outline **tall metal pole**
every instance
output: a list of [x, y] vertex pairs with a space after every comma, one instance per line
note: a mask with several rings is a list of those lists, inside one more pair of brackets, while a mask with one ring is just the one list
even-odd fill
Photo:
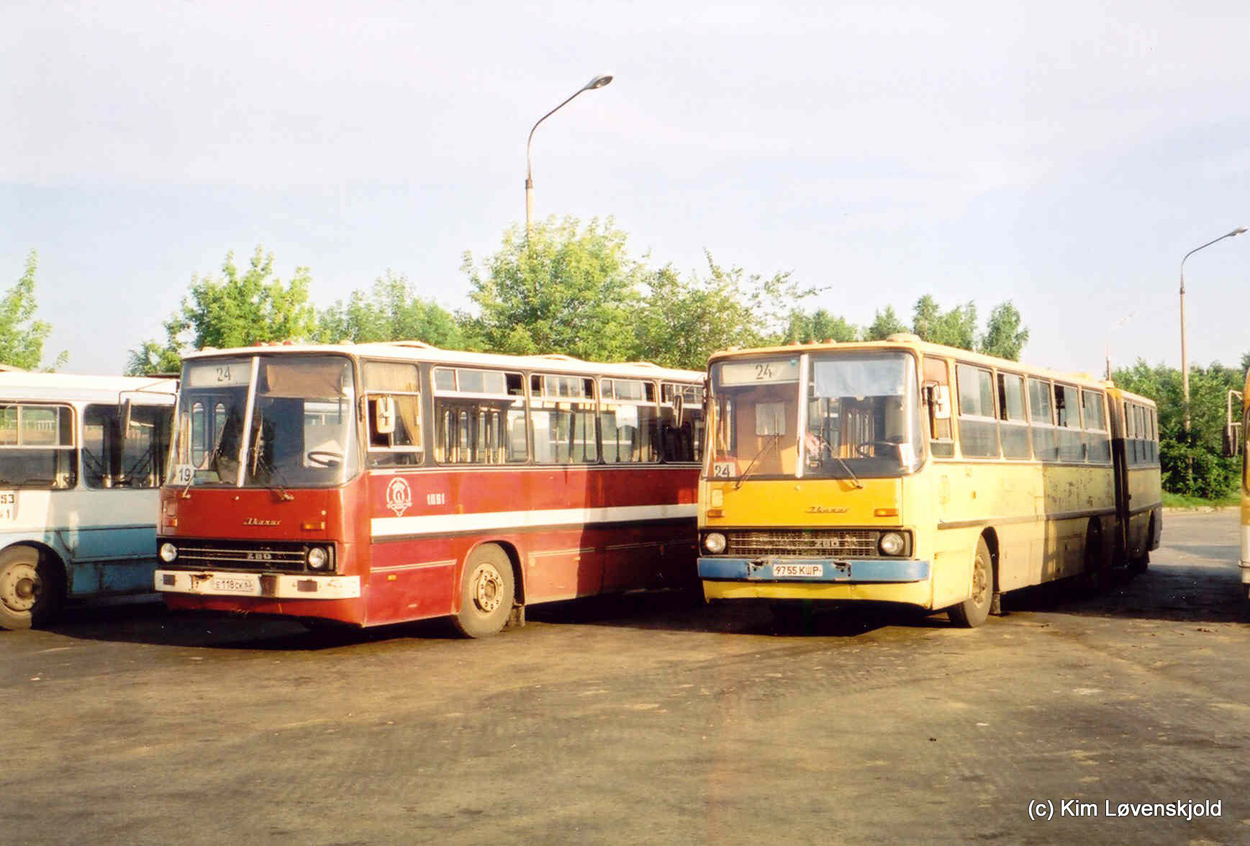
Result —
[[529, 134], [526, 151], [527, 163], [527, 174], [525, 183], [526, 205], [526, 235], [528, 240], [532, 230], [533, 206], [533, 186], [531, 162], [531, 149], [533, 136], [535, 131], [541, 123], [584, 91], [596, 90], [609, 84], [614, 78], [610, 75], [598, 75], [585, 85], [538, 120], [534, 125]]
[[1247, 231], [1247, 227], [1240, 227], [1190, 251], [1183, 257], [1180, 268], [1180, 303], [1182, 378], [1183, 402], [1183, 423], [1185, 432], [1189, 433], [1191, 426], [1191, 415], [1188, 370], [1186, 321], [1185, 312], [1185, 289], [1184, 266], [1186, 260], [1193, 254], [1222, 240], [1239, 235]]

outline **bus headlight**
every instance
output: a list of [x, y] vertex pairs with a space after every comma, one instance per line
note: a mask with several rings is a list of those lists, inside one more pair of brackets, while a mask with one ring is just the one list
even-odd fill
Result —
[[904, 538], [900, 533], [894, 532], [886, 532], [880, 536], [878, 547], [881, 553], [885, 555], [895, 556], [903, 553], [906, 547], [906, 542]]
[[310, 548], [307, 554], [307, 563], [310, 569], [317, 570], [321, 570], [327, 567], [329, 563], [329, 556], [325, 548], [319, 546]]
[[704, 547], [709, 553], [716, 554], [720, 554], [726, 549], [727, 543], [726, 536], [718, 532], [713, 532], [706, 535], [703, 542]]
[[159, 556], [162, 561], [166, 563], [171, 563], [175, 561], [178, 555], [178, 550], [174, 544], [166, 542], [161, 545], [159, 549]]

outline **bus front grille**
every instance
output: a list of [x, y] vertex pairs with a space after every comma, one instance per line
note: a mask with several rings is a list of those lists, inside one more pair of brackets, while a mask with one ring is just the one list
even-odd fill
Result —
[[879, 532], [871, 530], [814, 530], [794, 529], [790, 530], [742, 530], [726, 532], [728, 545], [725, 554], [740, 557], [786, 556], [843, 557], [867, 557], [876, 555]]
[[[303, 572], [307, 570], [307, 555], [312, 544], [300, 543], [231, 541], [227, 540], [194, 540], [169, 538], [168, 541], [176, 545], [178, 552], [175, 566], [188, 568], [225, 569], [243, 571], [260, 571]], [[333, 562], [333, 544], [319, 544], [327, 549]]]

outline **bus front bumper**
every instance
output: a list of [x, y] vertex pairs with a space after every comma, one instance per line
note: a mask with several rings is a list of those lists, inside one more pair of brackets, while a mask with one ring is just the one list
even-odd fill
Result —
[[706, 581], [797, 582], [804, 583], [905, 583], [926, 581], [930, 574], [930, 562], [921, 560], [880, 558], [839, 560], [823, 558], [783, 557], [748, 558], [718, 557], [699, 557], [698, 562], [699, 577]]
[[701, 557], [697, 564], [706, 600], [763, 599], [767, 600], [870, 601], [906, 604], [926, 608], [932, 607], [931, 563], [927, 561], [910, 559], [864, 559], [844, 560], [780, 557], [757, 558]]
[[157, 592], [212, 596], [235, 596], [286, 599], [319, 599], [330, 600], [359, 598], [360, 594], [360, 580], [358, 576], [312, 575], [209, 571], [159, 570], [154, 575], [154, 585]]

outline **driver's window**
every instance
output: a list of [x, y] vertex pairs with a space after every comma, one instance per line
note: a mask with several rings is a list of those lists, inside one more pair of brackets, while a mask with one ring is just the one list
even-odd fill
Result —
[[948, 362], [942, 359], [927, 357], [924, 361], [924, 382], [930, 432], [930, 453], [936, 457], [951, 457], [955, 454], [950, 410], [950, 380]]
[[[422, 435], [419, 378], [417, 365], [398, 362], [365, 361], [362, 365], [368, 420], [369, 448], [369, 462], [371, 466], [417, 465], [422, 463], [424, 448]], [[383, 410], [391, 412], [381, 416], [394, 418], [387, 431], [379, 431], [379, 401], [380, 397], [389, 397], [388, 401], [382, 402]]]

